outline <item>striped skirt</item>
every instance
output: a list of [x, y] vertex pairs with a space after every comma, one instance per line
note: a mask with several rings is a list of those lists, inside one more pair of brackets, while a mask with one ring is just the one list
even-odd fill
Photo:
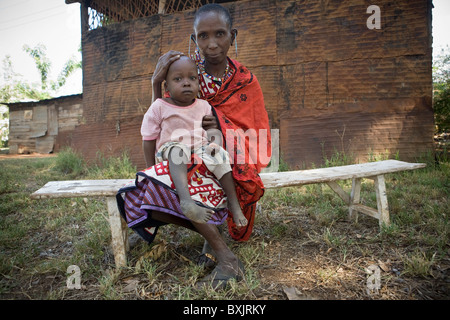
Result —
[[[148, 242], [152, 242], [155, 237], [159, 227], [166, 224], [152, 219], [152, 212], [157, 211], [175, 216], [183, 219], [190, 220], [182, 213], [178, 196], [169, 173], [168, 162], [163, 161], [145, 170], [141, 171], [136, 174], [136, 179], [131, 181], [120, 189], [117, 195], [117, 199], [119, 210], [127, 225], [139, 234]], [[205, 166], [201, 165], [193, 165], [188, 168], [188, 178], [189, 190], [192, 198], [198, 205], [213, 209], [215, 212], [208, 223], [217, 225], [222, 224], [226, 221], [228, 214], [226, 196], [222, 188], [217, 180], [212, 173], [207, 170]]]

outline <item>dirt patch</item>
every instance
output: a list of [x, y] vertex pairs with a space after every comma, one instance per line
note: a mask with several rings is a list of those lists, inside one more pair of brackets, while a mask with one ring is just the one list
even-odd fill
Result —
[[0, 159], [17, 159], [36, 158], [42, 158], [55, 157], [58, 155], [56, 154], [45, 154], [34, 153], [30, 154], [0, 154]]

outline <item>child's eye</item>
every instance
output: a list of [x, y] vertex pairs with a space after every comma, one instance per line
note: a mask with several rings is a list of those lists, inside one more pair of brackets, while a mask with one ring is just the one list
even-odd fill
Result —
[[198, 79], [197, 76], [191, 76], [191, 80], [197, 80]]
[[175, 76], [174, 81], [180, 81], [181, 79], [181, 77], [176, 77]]

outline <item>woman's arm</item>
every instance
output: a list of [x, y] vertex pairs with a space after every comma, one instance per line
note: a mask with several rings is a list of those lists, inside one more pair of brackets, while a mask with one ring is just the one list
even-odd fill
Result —
[[143, 146], [144, 158], [146, 163], [146, 167], [148, 168], [154, 165], [155, 165], [155, 158], [156, 140], [143, 140]]
[[162, 84], [165, 79], [170, 64], [179, 59], [183, 53], [177, 51], [171, 50], [165, 54], [160, 57], [157, 64], [154, 72], [152, 78], [152, 103], [157, 99], [162, 97]]

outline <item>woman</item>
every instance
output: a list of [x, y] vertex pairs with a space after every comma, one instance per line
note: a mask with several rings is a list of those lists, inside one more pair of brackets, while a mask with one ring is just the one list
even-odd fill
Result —
[[[230, 279], [240, 279], [243, 274], [243, 265], [227, 246], [217, 226], [227, 220], [229, 233], [235, 241], [246, 241], [251, 233], [254, 220], [256, 203], [264, 193], [264, 186], [258, 174], [262, 168], [268, 164], [267, 155], [259, 156], [259, 149], [265, 153], [270, 152], [270, 129], [261, 89], [255, 76], [241, 64], [227, 57], [230, 46], [236, 43], [237, 30], [232, 28], [232, 21], [228, 10], [218, 4], [210, 4], [202, 7], [196, 12], [194, 23], [194, 33], [191, 37], [197, 47], [197, 60], [202, 99], [206, 99], [212, 105], [214, 116], [204, 116], [202, 125], [206, 130], [220, 129], [228, 150], [233, 158], [232, 168], [238, 197], [244, 214], [248, 221], [245, 227], [237, 228], [228, 209], [214, 206], [216, 200], [220, 187], [202, 166], [191, 165], [188, 174], [189, 185], [195, 190], [197, 181], [209, 180], [214, 187], [205, 194], [199, 195], [204, 204], [215, 208], [216, 214], [208, 223], [197, 223], [189, 220], [180, 213], [174, 190], [169, 190], [173, 185], [168, 177], [167, 166], [163, 163], [154, 165], [154, 155], [147, 153], [148, 147], [146, 140], [143, 145], [146, 162], [150, 168], [138, 174], [136, 185], [125, 187], [118, 192], [124, 196], [118, 196], [119, 207], [129, 226], [150, 243], [154, 238], [159, 226], [170, 223], [185, 227], [200, 233], [205, 239], [204, 253], [203, 257], [217, 261], [214, 271], [199, 282], [212, 282], [213, 287], [223, 284]], [[163, 96], [162, 84], [171, 63], [179, 58], [182, 53], [171, 50], [160, 58], [152, 78], [153, 101]], [[253, 136], [247, 140], [245, 135], [249, 136], [250, 131]], [[263, 148], [257, 148], [255, 141]], [[255, 156], [254, 149], [258, 149]]]

